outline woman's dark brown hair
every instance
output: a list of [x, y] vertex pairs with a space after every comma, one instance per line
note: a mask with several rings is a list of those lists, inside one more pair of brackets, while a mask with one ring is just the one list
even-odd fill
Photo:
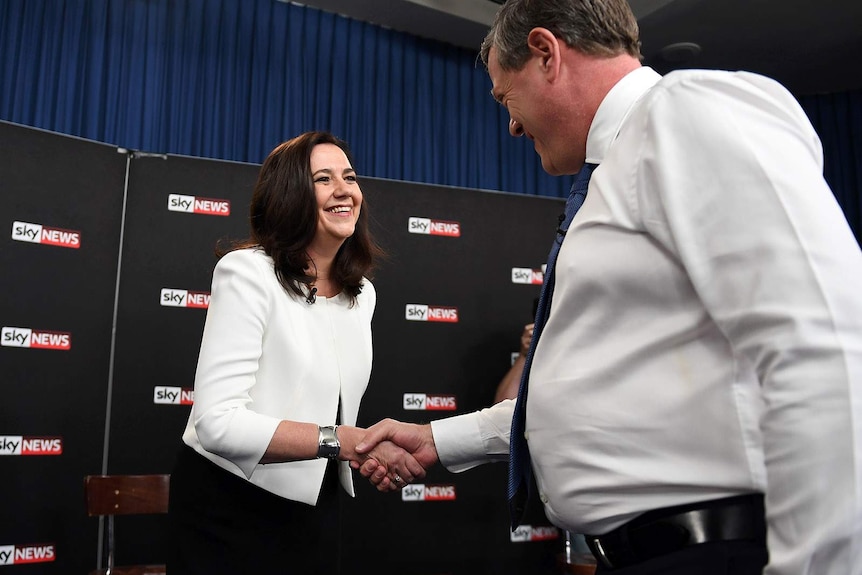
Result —
[[[254, 188], [250, 209], [250, 238], [233, 244], [228, 250], [216, 249], [219, 256], [236, 249], [260, 246], [274, 261], [276, 277], [285, 289], [303, 297], [302, 284], [308, 285], [316, 281], [316, 271], [306, 250], [314, 238], [318, 222], [318, 208], [310, 165], [311, 152], [318, 144], [334, 144], [343, 151], [353, 166], [353, 159], [346, 143], [328, 132], [314, 131], [302, 134], [277, 146], [264, 161]], [[376, 259], [384, 254], [372, 237], [368, 228], [368, 203], [363, 199], [362, 208], [353, 235], [345, 240], [335, 257], [330, 276], [354, 302], [361, 291], [363, 275], [369, 277]]]

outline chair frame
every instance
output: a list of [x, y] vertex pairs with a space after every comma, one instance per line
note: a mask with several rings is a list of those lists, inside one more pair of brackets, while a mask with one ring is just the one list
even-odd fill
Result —
[[[170, 478], [167, 474], [152, 474], [150, 475], [89, 475], [84, 477], [85, 504], [88, 516], [101, 516], [107, 518], [107, 568], [104, 575], [112, 575], [124, 568], [115, 567], [115, 537], [114, 518], [118, 515], [159, 514], [167, 513]], [[164, 572], [164, 566], [137, 566], [130, 572], [138, 572], [142, 569]], [[98, 569], [102, 570], [101, 560]]]

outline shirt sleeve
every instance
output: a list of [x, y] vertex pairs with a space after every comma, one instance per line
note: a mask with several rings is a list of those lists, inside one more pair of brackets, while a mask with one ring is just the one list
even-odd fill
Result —
[[509, 399], [482, 410], [431, 422], [432, 433], [440, 462], [451, 472], [461, 472], [487, 462], [508, 460], [511, 423], [515, 400]]
[[203, 448], [236, 464], [249, 478], [265, 452], [280, 420], [248, 409], [251, 399], [249, 393], [255, 382], [269, 307], [267, 294], [264, 261], [249, 250], [239, 250], [225, 255], [218, 263], [214, 271], [210, 302], [204, 329], [195, 380], [194, 417], [195, 430]]
[[755, 370], [764, 401], [761, 428], [767, 476], [768, 575], [840, 575], [857, 572], [862, 560], [859, 446], [862, 442], [862, 395], [862, 256], [844, 217], [822, 175], [822, 154], [818, 137], [793, 97], [773, 81], [749, 74], [730, 74], [713, 80], [695, 77], [658, 86], [632, 124], [644, 134], [636, 167], [633, 204], [640, 210], [647, 230], [680, 261], [711, 318], [724, 333], [738, 361], [737, 370]]

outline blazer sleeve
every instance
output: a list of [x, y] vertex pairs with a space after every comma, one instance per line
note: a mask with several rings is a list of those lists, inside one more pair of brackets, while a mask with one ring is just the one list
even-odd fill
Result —
[[250, 250], [239, 250], [225, 255], [214, 269], [210, 302], [203, 334], [195, 381], [194, 424], [201, 446], [208, 451], [233, 462], [249, 478], [265, 452], [280, 421], [278, 418], [257, 413], [249, 409], [251, 398], [249, 392], [255, 384], [264, 334], [272, 303], [267, 288], [271, 282], [265, 273], [273, 273], [265, 261]]

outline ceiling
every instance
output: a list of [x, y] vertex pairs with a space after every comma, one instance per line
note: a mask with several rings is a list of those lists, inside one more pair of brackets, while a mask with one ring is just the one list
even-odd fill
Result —
[[[761, 73], [777, 79], [797, 95], [839, 92], [862, 89], [862, 0], [629, 0], [640, 26], [644, 63], [663, 73], [676, 68], [742, 69]], [[419, 36], [434, 39], [477, 51], [499, 5], [498, 0], [304, 0], [300, 3]]]

